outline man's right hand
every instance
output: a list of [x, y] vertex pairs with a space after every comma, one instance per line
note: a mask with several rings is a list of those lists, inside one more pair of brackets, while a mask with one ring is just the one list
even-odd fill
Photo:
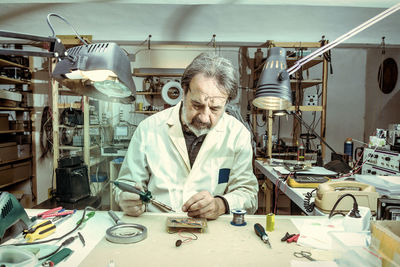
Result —
[[142, 214], [145, 210], [145, 206], [139, 195], [134, 193], [126, 192], [121, 192], [119, 196], [119, 205], [124, 212], [128, 215], [133, 216], [138, 216]]

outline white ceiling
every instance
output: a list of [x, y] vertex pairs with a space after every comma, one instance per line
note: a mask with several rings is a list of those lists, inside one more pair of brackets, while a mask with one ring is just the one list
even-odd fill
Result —
[[[128, 43], [137, 43], [145, 40], [150, 33], [154, 43], [161, 42], [208, 43], [214, 33], [217, 41], [221, 43], [250, 43], [259, 44], [267, 40], [284, 41], [318, 41], [324, 34], [329, 40], [333, 40], [391, 6], [398, 3], [398, 0], [356, 0], [352, 1], [340, 0], [279, 0], [233, 0], [218, 1], [214, 0], [196, 1], [183, 0], [179, 1], [154, 0], [144, 1], [135, 0], [76, 1], [8, 1], [0, 0], [0, 30], [22, 32], [36, 35], [47, 36], [51, 34], [46, 22], [47, 13], [56, 13], [66, 18], [77, 30], [81, 34], [92, 34], [95, 41], [116, 41]], [[382, 35], [386, 37], [387, 44], [400, 45], [400, 10], [359, 34], [349, 39], [346, 43], [361, 44], [380, 44]], [[52, 17], [51, 21], [55, 28], [56, 34], [73, 34], [72, 29], [62, 21], [56, 18]]]

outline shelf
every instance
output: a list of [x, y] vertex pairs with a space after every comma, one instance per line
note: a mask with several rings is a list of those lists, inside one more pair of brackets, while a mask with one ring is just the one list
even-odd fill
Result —
[[138, 77], [146, 77], [150, 76], [163, 77], [180, 77], [183, 75], [184, 69], [172, 68], [135, 68], [132, 75]]
[[301, 85], [301, 89], [303, 89], [317, 85], [321, 84], [324, 82], [321, 80], [300, 80], [302, 81], [296, 80], [290, 80], [292, 90], [296, 90], [297, 84], [300, 83]]
[[90, 161], [89, 167], [95, 166], [96, 165], [106, 160], [104, 159], [106, 158], [96, 158], [92, 160], [91, 158]]
[[60, 109], [70, 108], [81, 109], [81, 103], [59, 103], [58, 106], [59, 110]]
[[[59, 149], [62, 150], [83, 150], [84, 146], [71, 146], [67, 145], [69, 146], [59, 146]], [[94, 149], [100, 147], [97, 145], [93, 145], [95, 146], [91, 146], [90, 149]]]
[[136, 95], [161, 95], [161, 92], [138, 92], [137, 90]]
[[0, 111], [25, 111], [27, 112], [32, 110], [32, 108], [28, 108], [16, 107], [0, 107]]
[[29, 67], [22, 65], [9, 61], [2, 59], [0, 59], [0, 66], [3, 67], [8, 67], [6, 66], [15, 67], [29, 69]]
[[[304, 65], [302, 67], [303, 71], [304, 70], [308, 69], [318, 64], [323, 62], [323, 57], [318, 57], [308, 62]], [[293, 57], [287, 57], [286, 59], [288, 68], [292, 67], [299, 59]]]
[[27, 177], [27, 178], [18, 179], [12, 182], [5, 184], [0, 185], [0, 188], [3, 188], [11, 185], [16, 184], [20, 182], [21, 182], [31, 179], [31, 177]]
[[[17, 133], [22, 133], [26, 131], [24, 130], [3, 130], [5, 131], [0, 131], [0, 134], [4, 134]], [[27, 132], [29, 132], [28, 130]]]
[[32, 158], [31, 154], [30, 156], [16, 159], [12, 160], [11, 160], [0, 162], [0, 165], [4, 165], [17, 162], [22, 161], [29, 160], [27, 159], [32, 159]]
[[[299, 110], [302, 111], [322, 111], [323, 109], [323, 107], [321, 106], [299, 106]], [[295, 110], [295, 106], [292, 106], [288, 108], [288, 111], [293, 111]]]
[[0, 84], [30, 84], [30, 81], [25, 81], [17, 79], [10, 78], [5, 76], [0, 76]]
[[154, 114], [158, 112], [159, 111], [134, 111], [134, 113], [143, 114]]

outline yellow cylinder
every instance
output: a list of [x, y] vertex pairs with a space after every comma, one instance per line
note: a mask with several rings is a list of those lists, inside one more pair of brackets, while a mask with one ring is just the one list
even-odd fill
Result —
[[275, 219], [275, 215], [272, 213], [270, 213], [266, 215], [266, 229], [269, 233], [270, 232], [274, 231]]

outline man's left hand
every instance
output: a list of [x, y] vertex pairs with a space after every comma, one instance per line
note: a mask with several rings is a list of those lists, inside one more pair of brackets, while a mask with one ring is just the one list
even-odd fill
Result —
[[183, 206], [181, 210], [188, 213], [188, 216], [195, 217], [200, 217], [210, 219], [216, 219], [221, 215], [225, 213], [225, 205], [222, 199], [213, 197], [208, 191], [203, 191], [193, 195]]

